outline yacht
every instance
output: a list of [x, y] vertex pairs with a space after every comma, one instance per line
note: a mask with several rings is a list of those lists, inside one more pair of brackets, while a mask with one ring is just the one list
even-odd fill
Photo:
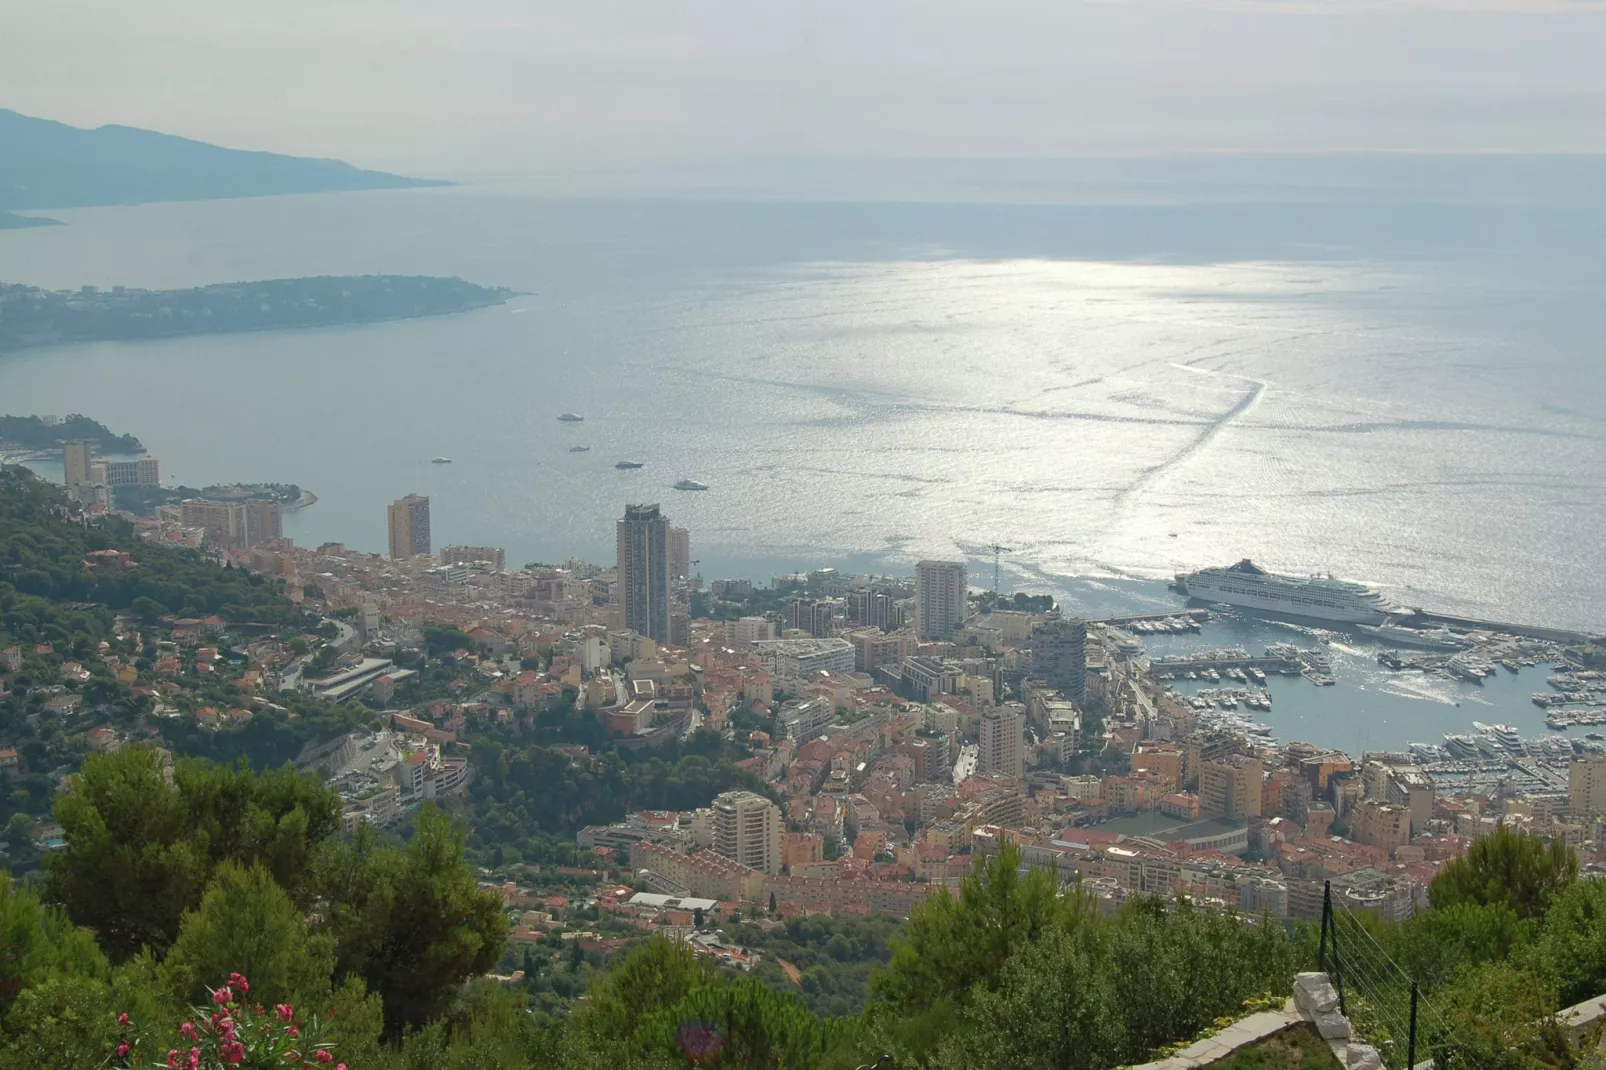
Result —
[[1209, 568], [1175, 576], [1175, 588], [1191, 599], [1317, 620], [1372, 624], [1381, 623], [1393, 609], [1379, 593], [1361, 584], [1324, 577], [1298, 577], [1273, 574], [1245, 559], [1231, 566]]
[[705, 491], [709, 489], [708, 485], [699, 481], [687, 478], [682, 478], [672, 485], [673, 489], [685, 491]]
[[626, 460], [616, 462], [615, 468], [622, 470], [630, 470], [639, 469], [644, 467], [644, 462]]
[[432, 457], [431, 464], [443, 465], [452, 463], [452, 458], [442, 456]]
[[1477, 748], [1472, 736], [1464, 734], [1446, 734], [1444, 737], [1446, 750], [1453, 759], [1464, 760], [1472, 759], [1477, 757]]
[[565, 422], [581, 422], [585, 419], [582, 415], [571, 412], [565, 412], [559, 415], [558, 420]]
[[576, 445], [569, 448], [569, 452], [579, 453], [582, 452], [587, 452], [592, 448], [584, 445]]

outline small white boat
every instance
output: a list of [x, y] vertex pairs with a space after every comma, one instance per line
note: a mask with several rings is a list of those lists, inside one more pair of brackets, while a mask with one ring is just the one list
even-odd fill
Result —
[[707, 484], [687, 478], [683, 478], [672, 485], [674, 489], [685, 491], [705, 491], [710, 488]]
[[437, 465], [452, 464], [452, 458], [442, 456], [439, 456], [432, 458], [431, 463]]
[[582, 415], [571, 412], [565, 412], [559, 415], [558, 420], [565, 422], [581, 422], [585, 419]]

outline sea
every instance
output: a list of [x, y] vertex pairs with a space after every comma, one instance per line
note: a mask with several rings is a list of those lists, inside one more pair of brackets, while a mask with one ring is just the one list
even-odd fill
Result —
[[[878, 202], [718, 196], [553, 198], [506, 185], [82, 209], [49, 213], [67, 225], [0, 232], [0, 280], [53, 287], [178, 287], [274, 277], [376, 273], [452, 275], [520, 291], [507, 305], [465, 314], [368, 326], [43, 348], [0, 355], [0, 413], [83, 413], [144, 441], [169, 483], [296, 482], [319, 498], [284, 524], [295, 541], [384, 551], [386, 503], [411, 491], [430, 496], [434, 544], [500, 544], [513, 562], [609, 561], [625, 503], [657, 502], [690, 536], [700, 575], [757, 579], [810, 568], [906, 575], [920, 558], [966, 558], [973, 586], [1055, 593], [1068, 611], [1092, 616], [1180, 605], [1164, 583], [1175, 572], [1249, 558], [1269, 569], [1363, 580], [1403, 605], [1555, 627], [1606, 631], [1606, 198], [1589, 182], [1552, 197], [1511, 176], [1471, 192], [1443, 174], [1424, 185], [1218, 182], [1131, 190], [1112, 180], [1055, 203]], [[1281, 736], [1360, 750], [1465, 731], [1474, 717], [1541, 734], [1542, 669], [1475, 686], [1382, 674], [1363, 643], [1335, 689], [1287, 681], [1268, 720]], [[1207, 627], [1206, 646], [1288, 640], [1280, 624]], [[706, 492], [671, 489], [683, 477], [707, 483]]]

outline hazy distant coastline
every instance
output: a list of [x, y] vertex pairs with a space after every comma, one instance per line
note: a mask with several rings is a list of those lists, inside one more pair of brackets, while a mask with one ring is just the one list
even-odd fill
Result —
[[0, 211], [0, 230], [28, 228], [63, 225], [61, 221], [45, 217], [19, 215], [11, 212]]
[[441, 186], [453, 183], [361, 169], [341, 161], [232, 149], [133, 127], [108, 125], [86, 130], [0, 108], [0, 229], [51, 225], [60, 222], [11, 214], [15, 211], [294, 194]]
[[441, 315], [504, 304], [515, 292], [504, 287], [483, 287], [458, 278], [374, 275], [366, 276], [330, 276], [219, 284], [183, 290], [150, 290], [123, 288], [50, 291], [24, 285], [0, 283], [0, 351], [77, 342], [138, 340], [197, 335], [373, 323]]

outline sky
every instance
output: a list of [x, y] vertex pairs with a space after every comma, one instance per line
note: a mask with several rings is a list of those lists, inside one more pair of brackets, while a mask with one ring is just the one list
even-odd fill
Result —
[[273, 0], [0, 0], [0, 106], [88, 127], [116, 121], [240, 147], [343, 158], [364, 166], [467, 180], [540, 173], [733, 174], [769, 161], [1033, 160], [1186, 153], [1479, 152], [1606, 152], [1606, 0], [818, 0], [790, 5], [756, 0]]

